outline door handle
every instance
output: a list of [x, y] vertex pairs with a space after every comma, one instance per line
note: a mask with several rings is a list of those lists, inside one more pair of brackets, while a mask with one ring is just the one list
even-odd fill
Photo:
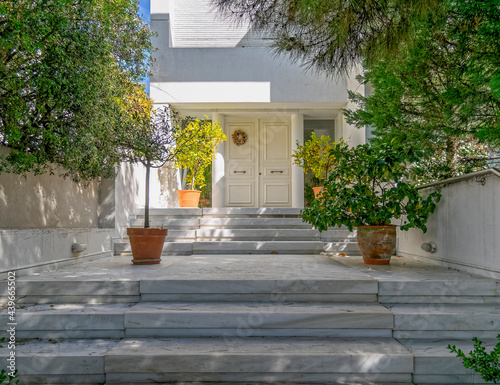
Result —
[[273, 170], [269, 172], [272, 174], [276, 173], [283, 174], [284, 171], [282, 170]]
[[236, 174], [240, 173], [244, 174], [247, 172], [245, 171], [234, 171], [232, 172]]

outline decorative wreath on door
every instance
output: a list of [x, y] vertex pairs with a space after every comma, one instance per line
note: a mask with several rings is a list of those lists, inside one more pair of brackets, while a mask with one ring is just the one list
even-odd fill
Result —
[[247, 140], [247, 135], [244, 131], [240, 130], [236, 130], [232, 135], [232, 139], [234, 144], [238, 146], [241, 146], [245, 144]]

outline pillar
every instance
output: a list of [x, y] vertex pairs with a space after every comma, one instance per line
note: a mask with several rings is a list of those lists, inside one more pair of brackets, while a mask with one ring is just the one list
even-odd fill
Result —
[[[292, 163], [291, 175], [292, 189], [292, 208], [304, 208], [304, 172], [302, 168]], [[304, 140], [304, 123], [303, 114], [296, 113], [291, 115], [291, 140], [292, 152], [296, 149], [296, 145], [297, 141], [303, 146]]]
[[[224, 158], [225, 142], [224, 142], [219, 145], [218, 150], [212, 163], [212, 207], [217, 208], [224, 207], [225, 197], [225, 162]], [[225, 131], [224, 126], [224, 115], [217, 113], [212, 113], [212, 122], [218, 122], [222, 129]]]

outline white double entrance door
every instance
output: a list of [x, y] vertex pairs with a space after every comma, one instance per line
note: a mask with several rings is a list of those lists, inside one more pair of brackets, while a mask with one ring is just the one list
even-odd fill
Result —
[[230, 207], [291, 207], [292, 200], [291, 193], [291, 138], [290, 121], [273, 119], [265, 120], [250, 119], [246, 120], [236, 120], [225, 119], [225, 131], [228, 138], [225, 147], [225, 206]]

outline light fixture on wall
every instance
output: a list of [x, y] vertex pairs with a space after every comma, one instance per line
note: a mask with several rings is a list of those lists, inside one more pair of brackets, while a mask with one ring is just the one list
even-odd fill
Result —
[[434, 253], [436, 252], [437, 248], [437, 247], [436, 243], [432, 242], [427, 242], [429, 243], [422, 243], [421, 248], [423, 250], [427, 252]]
[[73, 254], [78, 255], [76, 254], [80, 254], [87, 250], [87, 245], [83, 243], [73, 243], [71, 249]]

